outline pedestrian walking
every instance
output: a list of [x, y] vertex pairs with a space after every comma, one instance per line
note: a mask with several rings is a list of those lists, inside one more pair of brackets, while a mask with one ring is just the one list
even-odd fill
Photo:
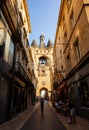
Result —
[[69, 100], [68, 109], [69, 107], [69, 112], [70, 120], [68, 121], [69, 125], [71, 123], [75, 123], [76, 121], [75, 117], [76, 113], [75, 100], [74, 90], [74, 86], [73, 84], [70, 88], [70, 93]]
[[44, 110], [44, 99], [42, 97], [40, 100], [41, 110], [42, 113]]
[[76, 121], [75, 117], [76, 111], [75, 113], [75, 108], [74, 104], [70, 102], [68, 105], [69, 111], [69, 116], [70, 118], [68, 122], [69, 124], [77, 122]]

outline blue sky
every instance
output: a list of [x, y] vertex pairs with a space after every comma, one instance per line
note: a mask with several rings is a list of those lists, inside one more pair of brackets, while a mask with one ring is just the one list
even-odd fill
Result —
[[60, 0], [27, 0], [28, 4], [30, 18], [32, 30], [32, 33], [30, 35], [30, 44], [32, 43], [33, 39], [36, 39], [38, 45], [40, 41], [39, 40], [40, 35], [43, 33], [45, 37], [45, 44], [47, 44], [49, 37], [53, 43], [54, 41], [56, 30], [57, 25], [59, 10], [60, 4]]

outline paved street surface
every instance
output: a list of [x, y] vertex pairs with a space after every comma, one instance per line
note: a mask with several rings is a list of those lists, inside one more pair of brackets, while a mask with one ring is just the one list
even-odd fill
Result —
[[30, 116], [31, 118], [31, 116], [34, 112], [38, 106], [40, 104], [38, 103], [34, 104], [36, 105], [31, 105], [29, 108], [24, 111], [20, 113], [18, 113], [16, 117], [13, 118], [15, 119], [10, 120], [5, 122], [0, 125], [0, 130], [20, 130], [20, 129], [23, 125], [28, 119]]
[[31, 116], [21, 129], [22, 130], [67, 130], [60, 120], [59, 119], [58, 117], [48, 103], [46, 101], [44, 111], [42, 114], [40, 110], [40, 104], [39, 106], [32, 116]]
[[[45, 129], [46, 130], [50, 130], [49, 127], [53, 127], [52, 128], [51, 130], [53, 130], [54, 127], [54, 130], [61, 130], [66, 129], [62, 126], [64, 125], [65, 126], [67, 130], [89, 130], [89, 120], [87, 120], [77, 115], [76, 118], [76, 123], [72, 124], [68, 124], [68, 118], [70, 117], [66, 116], [65, 116], [60, 113], [56, 113], [55, 109], [51, 106], [51, 102], [50, 105], [50, 107], [47, 103], [45, 106], [45, 110], [43, 114], [43, 116], [40, 111], [39, 102], [37, 103], [35, 105], [31, 106], [26, 110], [24, 112], [20, 113], [15, 117], [14, 118], [14, 119], [7, 121], [1, 124], [0, 125], [0, 130], [25, 130], [29, 130], [27, 129], [29, 128], [27, 128], [25, 129], [26, 125], [28, 125], [28, 127], [33, 127], [29, 129], [30, 130], [44, 130], [44, 127], [45, 127]], [[60, 128], [61, 129], [57, 128], [59, 129], [55, 128], [58, 126], [58, 127], [62, 127], [62, 129]], [[34, 128], [37, 124], [37, 128], [34, 129]], [[38, 127], [40, 127], [43, 129], [38, 129]], [[44, 125], [45, 122], [46, 127], [45, 126]], [[61, 124], [62, 121], [63, 125]], [[24, 123], [25, 125], [23, 128]], [[47, 126], [48, 129], [46, 129]], [[33, 124], [30, 123], [32, 122]], [[33, 123], [32, 121], [33, 119]], [[61, 119], [61, 122], [60, 121]]]
[[76, 123], [68, 124], [69, 116], [65, 116], [61, 113], [56, 113], [54, 108], [52, 107], [55, 113], [62, 122], [67, 129], [68, 130], [89, 130], [89, 120], [85, 119], [84, 118], [77, 115], [76, 116]]
[[89, 130], [89, 120], [87, 120], [77, 115], [76, 118], [76, 123], [70, 124], [68, 124], [69, 117], [68, 116], [64, 116], [60, 113], [58, 113], [58, 115], [59, 119], [60, 119], [67, 129], [68, 130]]

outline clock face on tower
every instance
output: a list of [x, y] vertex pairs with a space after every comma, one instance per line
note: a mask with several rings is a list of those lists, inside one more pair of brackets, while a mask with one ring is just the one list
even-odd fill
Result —
[[38, 70], [39, 77], [40, 76], [46, 76], [46, 72], [45, 67], [40, 67]]
[[41, 75], [44, 76], [45, 76], [45, 70], [43, 68], [41, 71]]

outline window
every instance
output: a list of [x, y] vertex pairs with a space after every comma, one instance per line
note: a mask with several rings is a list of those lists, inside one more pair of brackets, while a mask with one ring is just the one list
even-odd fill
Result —
[[71, 65], [70, 54], [68, 54], [67, 57], [67, 70], [69, 71], [71, 69]]
[[64, 34], [65, 43], [69, 42], [68, 41], [66, 30]]
[[4, 28], [0, 28], [0, 45], [2, 45], [5, 37], [5, 29]]
[[0, 58], [3, 58], [4, 48], [5, 36], [5, 27], [3, 22], [1, 18], [1, 15], [0, 18]]
[[59, 42], [60, 40], [60, 35], [59, 37]]
[[45, 81], [42, 81], [42, 85], [45, 85]]
[[8, 32], [7, 32], [5, 46], [4, 59], [9, 65], [12, 65], [13, 61], [14, 49], [14, 45], [12, 41]]
[[47, 60], [46, 57], [41, 57], [39, 58], [40, 66], [42, 64], [46, 65]]
[[62, 59], [62, 50], [60, 50], [60, 59]]
[[84, 106], [89, 107], [89, 89], [88, 84], [86, 79], [82, 79], [84, 80], [80, 81], [79, 93], [80, 97], [80, 102], [82, 106]]
[[3, 56], [3, 45], [1, 45], [0, 48], [0, 58], [4, 57]]
[[72, 2], [72, 0], [67, 0], [67, 11], [68, 13]]
[[64, 15], [63, 18], [63, 31], [65, 28], [65, 24], [66, 24]]
[[45, 60], [40, 60], [40, 64], [45, 64]]
[[63, 70], [63, 64], [61, 67], [61, 70]]
[[11, 41], [9, 46], [9, 50], [8, 54], [9, 52], [8, 57], [8, 62], [11, 66], [13, 62], [14, 49], [14, 45], [12, 41]]
[[70, 17], [72, 28], [74, 28], [75, 24], [75, 19], [73, 11]]
[[20, 56], [20, 50], [18, 48], [16, 56], [16, 60], [18, 63]]
[[74, 44], [74, 50], [75, 58], [78, 62], [79, 61], [81, 57], [80, 53], [80, 49], [78, 39], [76, 39], [76, 42]]
[[71, 4], [72, 0], [67, 0], [69, 7]]

